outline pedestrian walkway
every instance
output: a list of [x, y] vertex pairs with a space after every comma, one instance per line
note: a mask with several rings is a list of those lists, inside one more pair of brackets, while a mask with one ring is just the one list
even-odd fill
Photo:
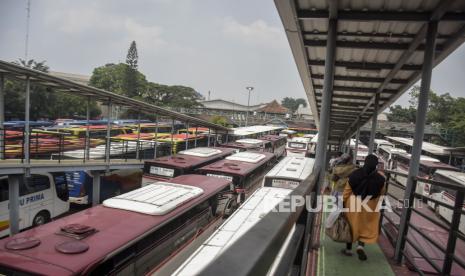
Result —
[[388, 276], [395, 275], [389, 263], [378, 244], [368, 244], [364, 247], [369, 259], [365, 261], [360, 261], [355, 253], [352, 257], [342, 255], [341, 249], [345, 248], [345, 244], [335, 242], [325, 235], [324, 230], [325, 221], [329, 213], [325, 212], [326, 208], [326, 199], [325, 202], [321, 226], [320, 247], [318, 257], [318, 265], [317, 274], [318, 276], [331, 275], [341, 275], [345, 276], [350, 275], [379, 275]]

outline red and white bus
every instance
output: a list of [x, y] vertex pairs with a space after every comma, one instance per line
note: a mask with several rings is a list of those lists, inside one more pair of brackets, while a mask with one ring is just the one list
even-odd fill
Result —
[[222, 193], [230, 192], [230, 180], [198, 175], [184, 175], [165, 182], [155, 182], [139, 189], [107, 200], [101, 205], [71, 215], [0, 241], [0, 274], [13, 275], [143, 275], [152, 270], [168, 275], [182, 263], [214, 230], [222, 221], [222, 211], [218, 206]]
[[249, 151], [245, 152], [240, 152], [227, 157], [223, 160], [218, 161], [209, 165], [204, 166], [198, 169], [198, 173], [225, 179], [232, 181], [236, 189], [236, 192], [240, 195], [239, 198], [241, 202], [259, 186], [263, 177], [269, 169], [274, 160], [274, 154], [267, 152], [252, 152]]
[[[436, 170], [458, 171], [458, 169], [454, 167], [444, 163], [440, 162], [440, 160], [428, 156], [420, 155], [420, 164], [418, 177], [431, 180]], [[392, 170], [394, 170], [401, 173], [408, 174], [409, 170], [411, 155], [407, 153], [398, 153], [393, 156]], [[416, 193], [426, 196], [430, 196], [430, 189], [431, 185], [424, 182], [418, 181], [416, 188]], [[402, 185], [406, 187], [407, 178], [402, 176], [395, 176], [395, 180]]]
[[287, 142], [286, 149], [286, 155], [288, 156], [301, 157], [309, 157], [314, 150], [314, 145], [316, 144], [311, 143], [311, 138], [301, 137], [294, 137]]
[[154, 159], [155, 160], [146, 161], [144, 165], [144, 172], [142, 182], [142, 186], [154, 180], [165, 180], [185, 174], [193, 173], [196, 169], [224, 158], [225, 157], [234, 153], [234, 149], [215, 147], [200, 147], [179, 152], [178, 154], [171, 156], [167, 156]]
[[265, 135], [259, 138], [260, 140], [269, 141], [271, 144], [271, 152], [273, 152], [276, 158], [277, 159], [278, 159], [285, 155], [286, 151], [286, 148], [287, 138], [282, 136], [276, 135]]

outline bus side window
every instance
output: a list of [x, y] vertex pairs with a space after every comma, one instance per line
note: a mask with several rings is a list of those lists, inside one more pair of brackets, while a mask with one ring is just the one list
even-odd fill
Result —
[[57, 196], [62, 200], [64, 201], [68, 201], [69, 197], [68, 182], [68, 180], [65, 173], [53, 173], [53, 178], [55, 182], [56, 192]]
[[0, 202], [7, 201], [9, 198], [9, 187], [8, 178], [5, 178], [0, 180]]
[[25, 180], [20, 182], [20, 196], [22, 196], [28, 194], [39, 192], [48, 189], [50, 189], [50, 181], [48, 176], [42, 175], [32, 175], [31, 177], [25, 178], [23, 179]]

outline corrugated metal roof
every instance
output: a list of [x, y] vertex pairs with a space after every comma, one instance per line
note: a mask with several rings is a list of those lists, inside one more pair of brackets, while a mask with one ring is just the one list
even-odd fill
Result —
[[12, 63], [0, 60], [0, 74], [3, 73], [6, 78], [12, 78], [21, 80], [25, 80], [28, 76], [31, 82], [52, 88], [56, 91], [62, 91], [73, 95], [86, 97], [89, 96], [93, 99], [105, 103], [109, 102], [110, 98], [113, 104], [130, 108], [142, 112], [164, 116], [183, 121], [188, 122], [192, 125], [196, 125], [208, 127], [219, 130], [227, 131], [228, 128], [202, 120], [197, 118], [172, 111], [150, 104], [97, 88], [89, 86], [63, 78], [39, 71], [20, 66]]
[[[340, 139], [346, 139], [356, 131], [356, 125], [361, 126], [372, 118], [374, 110], [373, 106], [375, 93], [380, 93], [380, 113], [396, 100], [412, 85], [420, 78], [422, 64], [427, 22], [432, 19], [440, 20], [436, 43], [435, 66], [465, 41], [465, 1], [415, 0], [406, 1], [398, 0], [337, 0], [274, 0], [281, 18], [312, 110], [317, 124], [319, 123], [320, 107], [323, 89], [324, 70], [328, 24], [330, 6], [337, 10], [337, 33], [335, 70], [331, 116], [330, 141], [336, 142]], [[418, 45], [411, 51], [411, 45]], [[401, 66], [399, 70], [395, 69], [396, 65]]]

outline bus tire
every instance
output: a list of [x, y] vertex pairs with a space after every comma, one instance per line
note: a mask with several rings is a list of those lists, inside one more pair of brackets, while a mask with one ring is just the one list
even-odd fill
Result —
[[44, 210], [42, 210], [34, 217], [32, 225], [35, 226], [42, 225], [50, 221], [50, 214], [48, 211]]

